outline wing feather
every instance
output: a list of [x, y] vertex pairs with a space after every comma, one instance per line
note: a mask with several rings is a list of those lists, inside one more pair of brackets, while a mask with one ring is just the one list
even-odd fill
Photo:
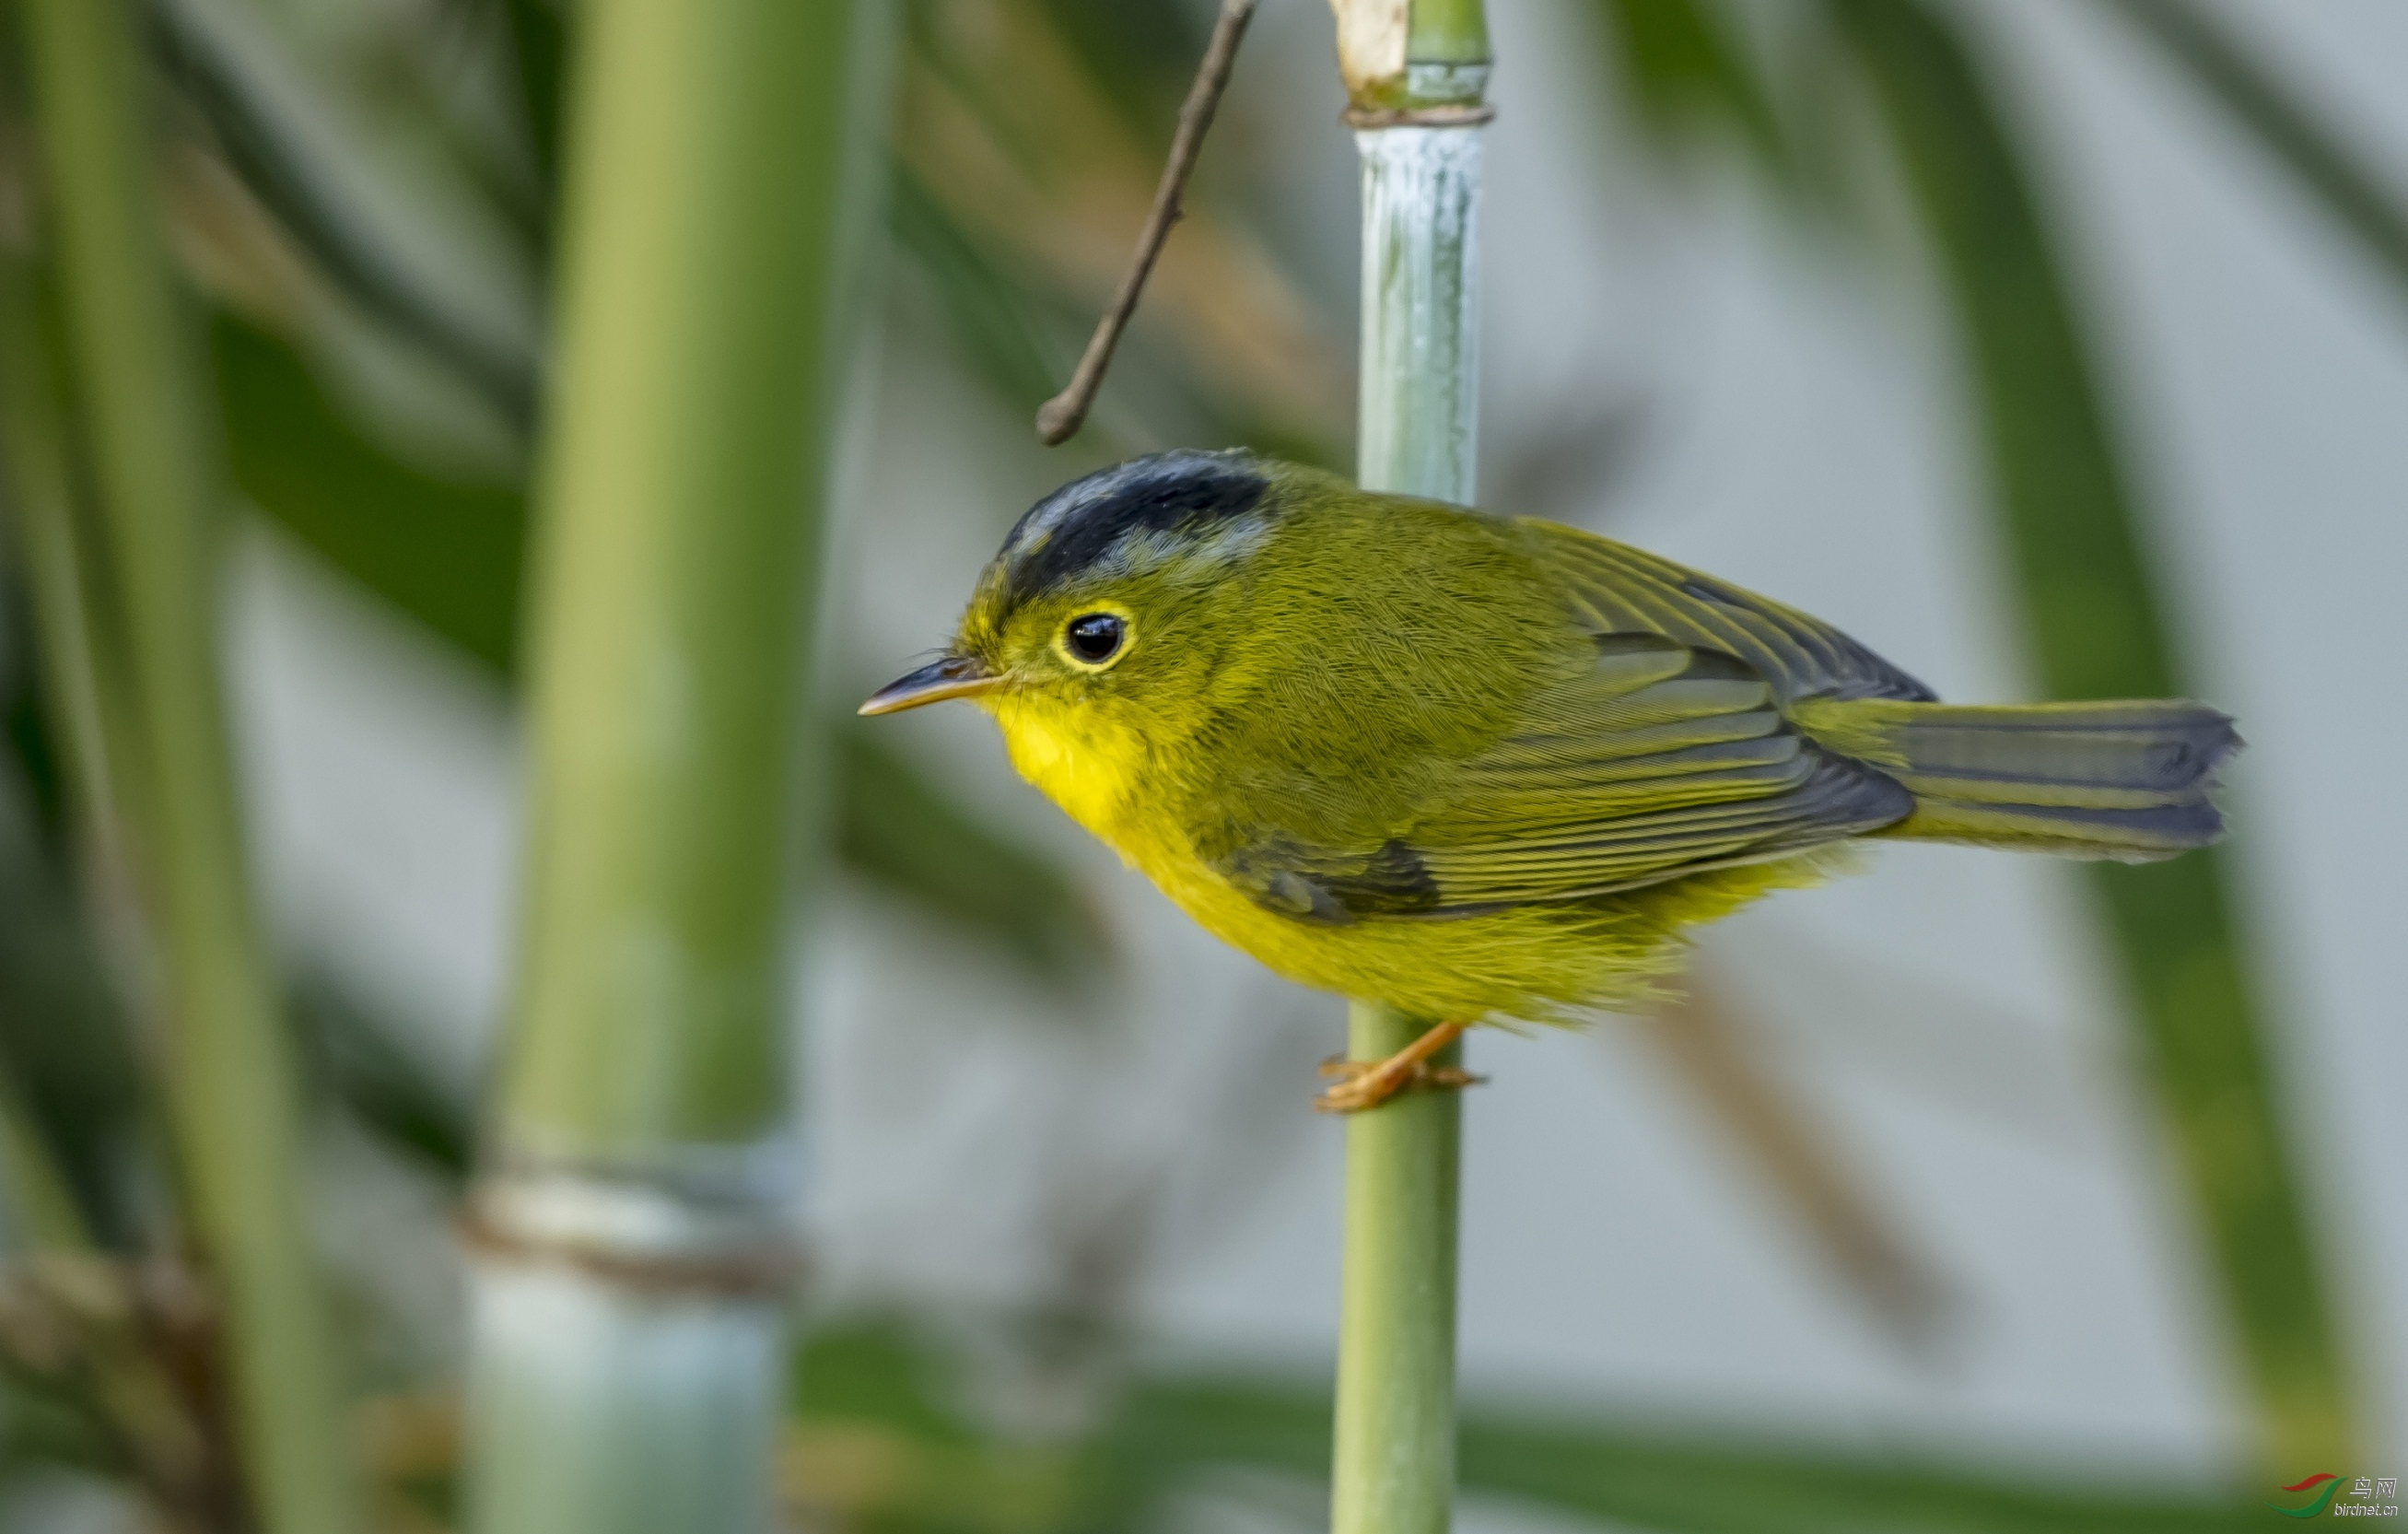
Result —
[[[1502, 907], [1592, 898], [1713, 868], [1775, 858], [1895, 823], [1912, 810], [1912, 796], [1893, 778], [1805, 740], [1779, 711], [1775, 687], [1747, 659], [1657, 633], [1619, 630], [1600, 637], [1594, 663], [1526, 699], [1515, 724], [1481, 754], [1445, 769], [1407, 821], [1378, 845], [1315, 848], [1275, 836], [1235, 850], [1217, 864], [1223, 875], [1264, 906], [1316, 923], [1372, 917], [1447, 917]], [[1720, 624], [1699, 631], [1736, 643], [1747, 636]], [[1642, 607], [1661, 609], [1660, 594], [1644, 592]]]
[[1541, 561], [1564, 581], [1572, 609], [1599, 634], [1649, 633], [1735, 656], [1771, 685], [1784, 704], [1803, 696], [1881, 697], [1933, 702], [1937, 695], [1911, 676], [1837, 629], [1793, 609], [1628, 546], [1555, 523], [1526, 520], [1518, 522]]

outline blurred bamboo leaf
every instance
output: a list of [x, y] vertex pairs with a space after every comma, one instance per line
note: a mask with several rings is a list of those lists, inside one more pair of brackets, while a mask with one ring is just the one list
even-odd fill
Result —
[[1207, 7], [1175, 5], [1127, 5], [1125, 0], [1038, 0], [1036, 8], [1078, 60], [1083, 75], [1116, 109], [1125, 128], [1154, 155], [1168, 150], [1178, 109], [1208, 38]]
[[[979, 245], [1003, 253], [1094, 311], [1113, 289], [1152, 199], [1160, 168], [1158, 148], [1128, 126], [1114, 96], [1039, 0], [959, 0], [914, 11], [896, 144], [898, 157]], [[1137, 337], [1162, 337], [1177, 361], [1171, 369], [1259, 445], [1324, 444], [1312, 456], [1323, 459], [1350, 428], [1345, 369], [1293, 280], [1259, 242], [1206, 199], [1197, 198], [1157, 267]]]
[[111, 779], [134, 835], [167, 1065], [160, 1077], [190, 1233], [205, 1252], [232, 1373], [245, 1489], [263, 1524], [277, 1534], [342, 1534], [359, 1523], [347, 1444], [339, 1429], [340, 1367], [307, 1220], [295, 1076], [269, 978], [243, 849], [236, 775], [217, 665], [215, 529], [224, 500], [209, 397], [170, 266], [166, 221], [158, 200], [138, 12], [119, 1], [44, 0], [20, 7], [43, 179], [43, 230], [54, 242], [64, 356], [98, 527], [107, 535], [107, 616], [123, 659], [136, 767]]
[[1627, 86], [1647, 125], [1662, 138], [1672, 139], [1705, 129], [1733, 128], [1766, 165], [1779, 172], [1788, 159], [1768, 89], [1749, 58], [1746, 44], [1718, 8], [1700, 0], [1597, 0], [1597, 7], [1612, 39]]
[[83, 930], [73, 891], [35, 832], [17, 775], [8, 771], [0, 783], [0, 1071], [30, 1133], [53, 1163], [83, 1226], [100, 1240], [122, 1243], [132, 1235], [133, 1216], [125, 1176], [130, 1152], [144, 1121], [144, 1083], [105, 970]]
[[[235, 481], [251, 500], [331, 563], [466, 652], [507, 675], [515, 666], [526, 516], [523, 487], [453, 480], [402, 460], [356, 424], [284, 340], [223, 310], [212, 320], [211, 339]], [[493, 390], [497, 357], [520, 386], [532, 390], [533, 358], [463, 345], [474, 329], [417, 265], [359, 260], [356, 247], [373, 246], [374, 169], [364, 157], [314, 144], [307, 93], [293, 99], [298, 68], [264, 32], [227, 25], [209, 0], [166, 0], [183, 61], [245, 180], [296, 241], [361, 308], [393, 322]], [[989, 936], [1039, 974], [1061, 981], [1100, 955], [1100, 929], [1074, 886], [1042, 858], [991, 828], [847, 717], [838, 724], [845, 811], [840, 846], [847, 862], [870, 880]], [[898, 172], [895, 228], [939, 289], [953, 329], [986, 378], [1023, 409], [1051, 392], [1054, 364], [1041, 352], [1044, 331], [1076, 323], [997, 263], [908, 171]], [[509, 17], [531, 122], [549, 122], [558, 104], [544, 99], [541, 81], [558, 76], [561, 19], [536, 0], [512, 0]]]
[[[891, 232], [928, 282], [975, 372], [1016, 413], [1053, 393], [1113, 280], [1149, 197], [1172, 112], [1147, 104], [1167, 90], [1173, 103], [1193, 60], [1190, 26], [1167, 13], [1149, 21], [1092, 0], [957, 0], [911, 7], [912, 89], [899, 125]], [[402, 185], [272, 30], [225, 0], [154, 0], [176, 74], [214, 131], [231, 170], [315, 272], [360, 315], [411, 344], [523, 434], [531, 427], [539, 366], [536, 295], [461, 278], [479, 269], [473, 244]], [[1335, 463], [1346, 428], [1342, 366], [1287, 278], [1265, 250], [1199, 196], [1117, 377], [1143, 437], [1240, 442], [1306, 462]], [[569, 22], [543, 0], [499, 0], [531, 155], [541, 168], [555, 151], [560, 57]], [[501, 229], [524, 221], [466, 169], [452, 200], [484, 205], [477, 222]], [[253, 274], [243, 297], [276, 293], [280, 311], [299, 301], [274, 274]], [[990, 82], [1026, 67], [1041, 72], [1037, 86], [997, 93]], [[322, 316], [283, 313], [285, 321], [316, 325]]]
[[[1673, 1433], [1606, 1421], [1469, 1407], [1462, 1421], [1459, 1469], [1465, 1491], [1500, 1494], [1664, 1534], [1923, 1534], [1941, 1528], [1962, 1534], [2212, 1534], [2259, 1527], [2255, 1507], [2109, 1489], [2093, 1479], [2074, 1485], [1803, 1446], [1767, 1446], [1738, 1433]], [[1161, 1378], [1138, 1386], [1101, 1452], [1122, 1470], [1116, 1503], [1127, 1509], [1188, 1469], [1213, 1463], [1261, 1466], [1313, 1477], [1326, 1473], [1329, 1404], [1325, 1393], [1258, 1377]]]
[[[70, 841], [68, 799], [70, 768], [51, 738], [31, 660], [35, 646], [34, 624], [27, 622], [22, 590], [10, 590], [0, 597], [0, 740], [5, 742], [5, 754], [24, 791], [25, 803], [40, 841], [50, 850], [62, 849]], [[0, 424], [0, 452], [7, 452], [10, 435]], [[15, 562], [0, 556], [0, 572], [15, 575], [7, 566]], [[12, 317], [0, 312], [0, 322]]]
[[2403, 298], [2408, 298], [2408, 217], [2398, 190], [2387, 185], [2342, 136], [2323, 122], [2300, 94], [2258, 61], [2262, 50], [2234, 36], [2208, 8], [2187, 0], [2106, 0], [2110, 7], [2163, 51], [2165, 58], [2229, 112], [2233, 121], [2303, 185], [2328, 214], [2352, 232], [2380, 265]]
[[550, 0], [501, 0], [529, 148], [547, 191], [556, 184], [561, 124], [563, 70], [566, 38], [563, 19]]
[[807, 1421], [875, 1423], [935, 1441], [965, 1441], [975, 1435], [944, 1401], [932, 1375], [934, 1364], [923, 1340], [907, 1319], [898, 1315], [868, 1315], [811, 1328], [797, 1346], [793, 1379], [793, 1412]]
[[288, 1004], [302, 1041], [304, 1061], [321, 1095], [342, 1104], [377, 1140], [403, 1153], [448, 1183], [465, 1183], [473, 1157], [475, 1134], [471, 1109], [420, 1062], [401, 1029], [352, 996], [333, 975], [309, 969], [288, 982]]
[[[1245, 1467], [1320, 1481], [1328, 1474], [1329, 1392], [1274, 1373], [1202, 1370], [1157, 1374], [1132, 1381], [1092, 1440], [1048, 1449], [987, 1437], [953, 1404], [948, 1355], [903, 1318], [877, 1315], [822, 1323], [800, 1350], [789, 1452], [800, 1508], [852, 1527], [929, 1534], [945, 1531], [1123, 1530], [1149, 1527], [1166, 1498], [1217, 1468]], [[2258, 1508], [2086, 1474], [2077, 1480], [2001, 1472], [1699, 1427], [1683, 1431], [1596, 1416], [1503, 1410], [1473, 1403], [1462, 1416], [1460, 1467], [1464, 1490], [1519, 1498], [1560, 1512], [1666, 1534], [2214, 1534], [2258, 1527]]]
[[85, 1413], [29, 1382], [0, 1377], [0, 1497], [11, 1496], [22, 1488], [61, 1469], [104, 1474], [116, 1469], [110, 1450]]
[[1936, 1529], [2021, 1534], [2198, 1534], [2258, 1527], [2255, 1506], [2197, 1502], [2174, 1494], [2118, 1493], [2078, 1482], [2060, 1484], [1938, 1465], [1854, 1458], [1842, 1453], [1750, 1446], [1741, 1433], [1672, 1438], [1651, 1430], [1476, 1412], [1467, 1416], [1462, 1449], [1465, 1485], [1678, 1534], [1773, 1534], [1777, 1531], [1847, 1530], [1851, 1534], [1920, 1534]]
[[870, 1316], [812, 1330], [796, 1352], [797, 1383], [781, 1458], [783, 1500], [804, 1524], [899, 1534], [1043, 1534], [1078, 1528], [1083, 1468], [1075, 1447], [1012, 1441], [980, 1432], [948, 1398], [942, 1359], [901, 1316]]
[[[0, 1067], [20, 1084], [25, 1127], [58, 1155], [80, 1218], [117, 1245], [132, 1238], [123, 1172], [142, 1117], [143, 1086], [119, 1009], [58, 856], [65, 851], [61, 836], [36, 838], [24, 813], [20, 777], [0, 768]], [[375, 546], [376, 535], [434, 516], [436, 535], [475, 549], [476, 520], [492, 507], [449, 508], [444, 497], [466, 494], [438, 480], [417, 481], [351, 437], [279, 341], [221, 315], [212, 337], [223, 404], [242, 420], [239, 445], [280, 435], [297, 462], [251, 463], [299, 509], [323, 518], [328, 542], [368, 540], [359, 562], [373, 566], [394, 552]], [[290, 997], [304, 1043], [313, 1047], [322, 1088], [330, 1087], [368, 1126], [443, 1168], [465, 1170], [468, 1135], [464, 1109], [446, 1100], [396, 1039], [322, 982], [305, 979]], [[63, 465], [29, 479], [44, 459], [40, 402], [38, 327], [12, 269], [4, 317], [18, 323], [0, 343], [6, 367], [0, 418], [21, 507], [26, 495], [71, 495]], [[22, 760], [56, 760], [48, 733], [57, 700], [36, 701], [35, 673], [21, 664], [0, 665], [0, 694]], [[324, 502], [330, 486], [392, 502], [364, 522]], [[471, 647], [482, 641], [472, 602], [456, 636]], [[438, 605], [449, 595], [440, 569], [426, 583]], [[70, 570], [45, 572], [52, 581], [73, 579]]]
[[[1033, 1444], [983, 1431], [966, 1408], [959, 1375], [966, 1360], [940, 1341], [941, 1330], [901, 1312], [828, 1317], [807, 1330], [797, 1350], [784, 1463], [788, 1507], [805, 1524], [906, 1534], [1111, 1534], [1147, 1527], [1149, 1506], [1214, 1456], [1183, 1455], [1184, 1443], [1161, 1443], [1143, 1425], [1117, 1414], [1094, 1440]], [[1326, 1472], [1326, 1397], [1317, 1470]]]
[[143, 1119], [144, 1088], [128, 1029], [68, 870], [77, 830], [99, 842], [108, 815], [93, 632], [86, 616], [92, 591], [77, 553], [79, 489], [65, 435], [63, 380], [34, 265], [13, 255], [0, 259], [0, 449], [14, 534], [0, 610], [0, 710], [8, 722], [9, 756], [0, 762], [0, 1062], [29, 1131], [54, 1163], [86, 1230], [105, 1241], [125, 1242], [133, 1229], [126, 1173], [129, 1145]]
[[[1915, 0], [1830, 0], [1831, 10], [1870, 78], [1950, 288], [1987, 440], [1995, 503], [2042, 683], [2054, 698], [2178, 696], [2189, 690], [2160, 614], [2139, 518], [2032, 180], [1981, 68], [1942, 13]], [[2275, 1470], [2345, 1455], [2354, 1429], [2340, 1353], [2267, 1058], [2261, 985], [2245, 960], [2231, 911], [2227, 862], [2214, 850], [2148, 867], [2097, 866], [2091, 870], [2133, 999], [2132, 1019], [2265, 1428], [2261, 1449]]]
[[51, 1148], [51, 1138], [43, 1134], [17, 1089], [12, 1070], [0, 1069], [0, 1200], [5, 1200], [5, 1217], [12, 1246], [22, 1250], [87, 1250], [93, 1242], [79, 1200]]
[[[254, 505], [338, 568], [444, 639], [505, 676], [514, 665], [527, 508], [518, 487], [453, 482], [402, 462], [351, 423], [287, 344], [243, 320], [221, 311], [211, 323], [210, 337], [235, 483]], [[987, 937], [1048, 979], [1066, 980], [1100, 957], [1101, 932], [1077, 887], [1042, 857], [988, 824], [846, 714], [830, 725], [840, 741], [841, 854], [863, 876]]]
[[222, 310], [212, 317], [209, 336], [233, 478], [246, 497], [329, 561], [445, 639], [500, 672], [513, 669], [518, 636], [517, 609], [526, 511], [519, 487], [454, 481], [403, 462], [354, 426], [290, 347], [252, 323]]
[[[1054, 393], [1072, 367], [1095, 318], [1056, 274], [967, 225], [910, 165], [898, 157], [894, 163], [887, 215], [898, 252], [911, 259], [911, 273], [935, 299], [948, 337], [968, 371], [1014, 416], [1025, 416]], [[1118, 422], [1136, 421], [1140, 436], [1244, 444], [1281, 457], [1330, 465], [1337, 444], [1325, 437], [1301, 437], [1198, 379], [1178, 352], [1149, 334], [1126, 338], [1113, 375], [1121, 400], [1141, 401], [1139, 409], [1115, 411]], [[897, 309], [907, 322], [921, 313], [920, 293], [907, 290]], [[1113, 451], [1122, 451], [1129, 431], [1113, 432]]]
[[465, 210], [485, 206], [496, 229], [509, 226], [503, 212], [465, 185], [443, 212], [386, 171], [335, 98], [321, 91], [261, 18], [230, 0], [151, 0], [171, 71], [207, 120], [237, 176], [321, 270], [365, 313], [428, 350], [523, 431], [532, 424], [538, 386], [538, 323], [533, 286], [512, 280], [457, 227]]
[[51, 276], [38, 259], [0, 258], [0, 449], [4, 449], [20, 559], [22, 605], [11, 604], [10, 617], [31, 632], [26, 667], [13, 678], [12, 739], [27, 767], [53, 849], [82, 860], [84, 887], [130, 906], [130, 853], [118, 808], [134, 789], [129, 778], [135, 731], [123, 654], [113, 642], [113, 600], [101, 575], [105, 542], [90, 502], [93, 485], [76, 463], [68, 420], [69, 389]]
[[1054, 393], [1076, 355], [1078, 324], [1065, 305], [1039, 294], [1023, 274], [1005, 270], [996, 252], [971, 237], [911, 167], [897, 161], [893, 171], [887, 215], [898, 248], [910, 256], [937, 296], [957, 346], [975, 373], [1010, 408], [1025, 415]]

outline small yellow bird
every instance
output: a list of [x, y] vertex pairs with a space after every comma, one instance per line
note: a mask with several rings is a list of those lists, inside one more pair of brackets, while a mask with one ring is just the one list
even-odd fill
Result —
[[1433, 1020], [1415, 1045], [1324, 1095], [1322, 1107], [1353, 1111], [1433, 1075], [1423, 1063], [1467, 1026], [1489, 1017], [1567, 1023], [1589, 1009], [1630, 1006], [1680, 964], [1683, 928], [1724, 915], [1770, 890], [1818, 882], [1845, 842], [1882, 836], [2146, 862], [2214, 841], [2223, 824], [2209, 796], [2216, 767], [2241, 744], [2225, 714], [2182, 700], [1956, 708], [1838, 630], [1796, 610], [1617, 542], [1555, 524], [1361, 490], [1328, 473], [1233, 452], [1181, 451], [1138, 459], [1071, 482], [1024, 514], [982, 575], [945, 656], [874, 694], [859, 711], [882, 715], [948, 698], [973, 698], [995, 717], [1017, 770], [1212, 933], [1291, 980]]

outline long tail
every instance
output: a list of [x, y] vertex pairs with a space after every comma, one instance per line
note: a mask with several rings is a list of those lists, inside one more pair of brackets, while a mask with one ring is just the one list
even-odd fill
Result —
[[2210, 797], [2218, 766], [2243, 745], [2230, 718], [2195, 702], [2157, 700], [1973, 707], [1866, 699], [1804, 701], [1795, 707], [1795, 721], [1819, 744], [1878, 767], [1916, 796], [1914, 812], [1878, 835], [2034, 851], [2084, 858], [2150, 862], [2218, 840], [2224, 831], [2223, 818]]

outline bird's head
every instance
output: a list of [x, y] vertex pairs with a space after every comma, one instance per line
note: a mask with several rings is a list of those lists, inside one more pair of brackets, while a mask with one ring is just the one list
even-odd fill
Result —
[[1157, 748], [1185, 738], [1201, 724], [1208, 692], [1226, 662], [1262, 553], [1284, 514], [1283, 481], [1305, 472], [1238, 452], [1179, 451], [1136, 459], [1076, 480], [1041, 500], [1021, 518], [983, 573], [944, 656], [880, 690], [860, 707], [864, 715], [894, 712], [949, 698], [978, 699], [1012, 733], [1015, 724], [1088, 741], [1124, 736]]

